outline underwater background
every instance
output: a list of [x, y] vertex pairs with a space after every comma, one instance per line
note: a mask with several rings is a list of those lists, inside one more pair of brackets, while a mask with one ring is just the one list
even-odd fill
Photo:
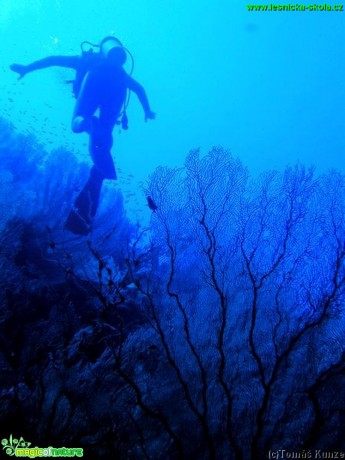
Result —
[[[134, 1], [0, 0], [1, 75], [0, 88], [0, 301], [0, 416], [1, 458], [7, 458], [23, 440], [34, 446], [81, 447], [86, 459], [208, 459], [254, 459], [283, 458], [282, 449], [305, 458], [338, 458], [316, 456], [345, 453], [344, 392], [345, 377], [344, 310], [345, 284], [344, 166], [345, 148], [345, 12], [250, 12], [243, 1]], [[157, 119], [146, 122], [135, 94], [128, 107], [129, 131], [115, 127], [113, 153], [119, 180], [103, 183], [101, 201], [90, 235], [75, 236], [64, 228], [66, 218], [91, 169], [87, 134], [73, 134], [70, 127], [75, 100], [66, 81], [74, 78], [74, 71], [56, 67], [34, 72], [19, 81], [10, 64], [26, 64], [50, 55], [79, 55], [82, 40], [99, 43], [107, 35], [116, 35], [134, 56], [134, 76], [145, 88]], [[149, 209], [147, 196], [155, 203]]]

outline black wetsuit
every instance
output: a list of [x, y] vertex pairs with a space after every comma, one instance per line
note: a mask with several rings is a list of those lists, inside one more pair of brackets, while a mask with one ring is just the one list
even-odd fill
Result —
[[[144, 110], [146, 116], [151, 113], [149, 103], [144, 88], [127, 74], [121, 65], [117, 65], [104, 57], [99, 53], [85, 53], [81, 56], [51, 56], [40, 60], [19, 69], [12, 66], [12, 70], [19, 72], [25, 67], [23, 74], [36, 70], [54, 66], [76, 69], [76, 79], [74, 80], [73, 91], [77, 99], [74, 110], [72, 121], [72, 130], [77, 133], [87, 131], [90, 138], [89, 149], [94, 165], [91, 170], [89, 178], [83, 189], [77, 197], [65, 224], [66, 228], [75, 233], [82, 234], [87, 234], [91, 229], [92, 220], [97, 210], [102, 183], [104, 179], [116, 179], [116, 172], [111, 153], [113, 142], [112, 131], [117, 122], [123, 106], [125, 102], [128, 89], [135, 92]], [[98, 109], [98, 117], [94, 116]]]
[[[26, 72], [28, 72], [53, 66], [57, 66], [76, 69], [76, 77], [73, 89], [77, 99], [73, 114], [72, 124], [77, 117], [85, 118], [85, 125], [89, 126], [90, 142], [89, 150], [95, 166], [103, 177], [107, 179], [116, 179], [115, 169], [111, 154], [111, 148], [113, 143], [112, 132], [120, 114], [126, 98], [127, 89], [134, 91], [137, 95], [145, 112], [150, 111], [149, 103], [144, 88], [136, 81], [127, 74], [123, 67], [116, 66], [97, 53], [86, 53], [81, 56], [50, 56], [26, 66]], [[100, 110], [98, 118], [94, 117], [96, 110]], [[74, 132], [81, 132], [85, 130], [74, 130]]]

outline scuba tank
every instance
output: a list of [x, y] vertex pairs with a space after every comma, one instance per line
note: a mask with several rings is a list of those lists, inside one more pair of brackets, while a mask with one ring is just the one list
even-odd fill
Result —
[[[75, 98], [79, 98], [78, 97], [84, 78], [88, 71], [95, 67], [100, 60], [100, 56], [94, 50], [94, 45], [88, 42], [82, 42], [80, 46], [81, 46], [81, 58], [79, 67], [76, 71], [75, 78], [72, 82], [73, 86], [72, 87], [73, 94]], [[89, 44], [93, 46], [88, 49], [84, 48], [85, 44]]]

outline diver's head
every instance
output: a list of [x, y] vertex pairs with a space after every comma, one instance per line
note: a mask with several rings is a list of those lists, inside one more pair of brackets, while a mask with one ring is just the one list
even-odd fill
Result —
[[112, 64], [113, 64], [118, 67], [122, 67], [125, 63], [127, 58], [126, 53], [126, 51], [121, 47], [115, 47], [110, 50], [107, 54], [107, 60]]
[[100, 44], [100, 51], [106, 59], [117, 66], [123, 66], [126, 61], [127, 57], [126, 52], [121, 42], [117, 38], [112, 36], [107, 36], [109, 37], [104, 38]]

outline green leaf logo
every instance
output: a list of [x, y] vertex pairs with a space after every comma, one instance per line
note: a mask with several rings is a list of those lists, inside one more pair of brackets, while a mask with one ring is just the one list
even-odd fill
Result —
[[32, 444], [29, 442], [25, 442], [23, 437], [20, 437], [19, 440], [17, 438], [13, 438], [11, 433], [9, 440], [5, 439], [5, 438], [1, 440], [1, 444], [7, 455], [11, 456], [15, 455], [15, 451], [17, 447], [26, 448], [24, 447], [28, 447]]

